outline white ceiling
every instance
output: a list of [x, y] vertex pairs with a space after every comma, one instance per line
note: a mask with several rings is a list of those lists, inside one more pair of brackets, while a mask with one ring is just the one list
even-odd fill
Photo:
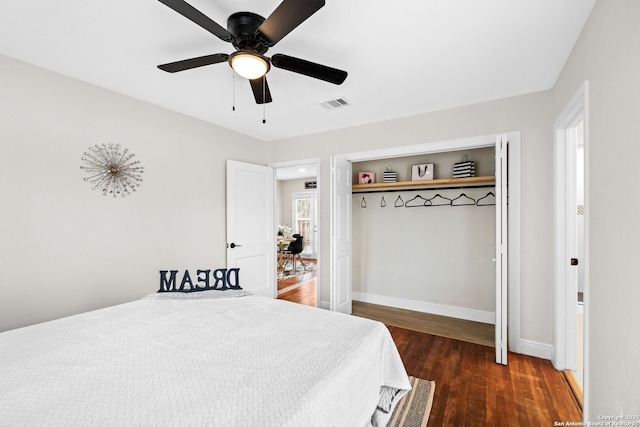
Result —
[[[267, 141], [363, 124], [549, 89], [553, 86], [596, 0], [327, 0], [326, 5], [267, 52], [267, 56], [283, 53], [349, 71], [348, 79], [338, 86], [273, 67], [267, 76], [274, 101], [264, 107], [255, 104], [248, 82], [239, 77], [234, 79], [231, 68], [223, 63], [172, 74], [156, 69], [159, 64], [215, 53], [232, 53], [232, 47], [156, 0], [3, 0], [0, 4], [0, 53]], [[225, 28], [228, 15], [246, 10], [268, 17], [281, 0], [186, 0]], [[345, 98], [351, 106], [333, 110], [326, 110], [319, 104], [337, 98]], [[235, 85], [236, 111], [232, 111]], [[264, 113], [268, 123], [262, 123]]]

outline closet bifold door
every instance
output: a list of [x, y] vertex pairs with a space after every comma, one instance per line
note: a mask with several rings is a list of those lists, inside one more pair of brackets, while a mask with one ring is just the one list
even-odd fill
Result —
[[351, 208], [351, 198], [352, 194], [351, 181], [352, 166], [350, 162], [340, 157], [332, 157], [331, 162], [331, 197], [332, 203], [330, 221], [330, 236], [331, 240], [330, 253], [330, 271], [331, 283], [330, 310], [350, 314], [352, 310], [352, 290], [351, 277], [352, 273]]
[[495, 327], [496, 364], [507, 365], [507, 303], [508, 299], [507, 290], [507, 257], [508, 251], [507, 244], [508, 240], [507, 231], [507, 173], [508, 143], [506, 135], [496, 135], [495, 154], [495, 196], [496, 200], [495, 207], [495, 240], [496, 244], [495, 265], [496, 287]]

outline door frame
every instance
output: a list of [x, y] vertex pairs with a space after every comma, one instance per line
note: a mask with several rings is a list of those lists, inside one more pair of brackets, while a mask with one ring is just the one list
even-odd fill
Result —
[[[390, 158], [487, 147], [495, 147], [497, 136], [504, 135], [508, 138], [509, 144], [508, 191], [508, 216], [502, 220], [507, 222], [509, 231], [508, 238], [508, 277], [507, 281], [508, 291], [507, 309], [508, 313], [508, 348], [512, 351], [521, 353], [520, 330], [520, 227], [521, 149], [520, 145], [521, 135], [520, 130], [474, 137], [441, 141], [358, 152], [333, 156], [352, 162], [376, 160]], [[337, 283], [330, 283], [330, 299], [334, 293]]]
[[584, 306], [583, 329], [583, 419], [588, 420], [589, 394], [589, 354], [587, 350], [589, 346], [589, 169], [589, 83], [585, 80], [554, 124], [554, 188], [555, 192], [554, 215], [555, 226], [554, 235], [554, 245], [556, 249], [554, 256], [554, 349], [552, 360], [555, 368], [559, 370], [571, 369], [575, 362], [576, 352], [575, 348], [577, 305], [577, 290], [565, 285], [573, 272], [568, 260], [578, 255], [572, 252], [568, 219], [570, 215], [575, 215], [575, 204], [571, 206], [571, 200], [575, 201], [575, 193], [572, 198], [569, 186], [575, 179], [575, 159], [568, 142], [567, 130], [575, 128], [581, 119], [584, 123], [584, 258], [578, 261], [584, 265], [584, 287], [583, 302]]
[[[314, 158], [300, 159], [288, 161], [276, 162], [268, 163], [268, 166], [274, 169], [298, 166], [310, 165], [314, 165], [316, 170], [316, 210], [318, 213], [322, 212], [321, 191], [321, 160], [318, 156]], [[322, 222], [319, 217], [316, 223], [317, 228], [316, 237], [317, 241], [316, 244], [318, 248], [316, 262], [316, 281], [317, 307], [321, 307], [322, 273], [321, 265], [322, 241], [322, 231], [321, 224]], [[276, 174], [274, 170], [274, 204], [277, 203], [279, 197]], [[277, 230], [276, 215], [274, 215], [274, 222], [273, 226], [274, 232]]]

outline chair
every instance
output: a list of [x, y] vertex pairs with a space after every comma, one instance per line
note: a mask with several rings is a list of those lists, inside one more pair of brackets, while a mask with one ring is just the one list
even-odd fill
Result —
[[294, 273], [296, 270], [296, 264], [295, 260], [296, 256], [297, 256], [306, 272], [306, 266], [302, 259], [300, 254], [303, 250], [303, 236], [299, 234], [293, 234], [292, 236], [295, 240], [291, 242], [287, 248], [282, 251], [291, 257], [292, 264]]

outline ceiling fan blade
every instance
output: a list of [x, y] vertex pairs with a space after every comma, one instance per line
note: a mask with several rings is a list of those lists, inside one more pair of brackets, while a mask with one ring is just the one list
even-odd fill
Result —
[[229, 55], [222, 53], [218, 53], [210, 55], [183, 60], [165, 64], [158, 65], [158, 68], [164, 71], [172, 73], [218, 63], [228, 61]]
[[271, 47], [273, 46], [304, 21], [325, 5], [325, 0], [283, 0], [280, 4], [264, 22], [258, 27], [258, 32], [262, 34]]
[[231, 34], [224, 28], [190, 5], [183, 0], [159, 0], [159, 1], [187, 18], [224, 41], [231, 42], [232, 38]]
[[[263, 77], [249, 81], [257, 104], [263, 104], [272, 102], [272, 98], [270, 92], [266, 78], [264, 75]], [[262, 85], [264, 81], [264, 86]]]
[[290, 71], [339, 85], [343, 83], [348, 74], [346, 71], [341, 70], [290, 56], [281, 54], [274, 54], [271, 59], [272, 66]]

